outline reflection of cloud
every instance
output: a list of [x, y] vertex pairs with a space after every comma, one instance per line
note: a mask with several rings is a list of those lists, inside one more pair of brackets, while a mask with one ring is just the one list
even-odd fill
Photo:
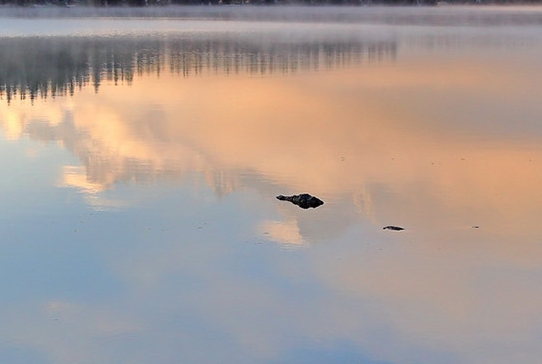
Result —
[[62, 176], [62, 180], [59, 186], [67, 188], [74, 188], [78, 190], [82, 193], [85, 200], [89, 206], [96, 210], [107, 210], [127, 206], [126, 202], [117, 201], [108, 199], [103, 196], [102, 192], [111, 187], [95, 182], [89, 181], [85, 166], [64, 166]]
[[20, 116], [17, 111], [12, 109], [8, 109], [2, 114], [0, 119], [4, 123], [2, 123], [4, 130], [4, 134], [7, 140], [14, 140], [18, 139], [23, 135], [24, 123], [24, 118], [21, 114]]
[[[445, 224], [451, 226], [483, 225], [495, 229], [524, 229], [533, 224], [542, 195], [536, 188], [542, 181], [537, 165], [542, 157], [535, 141], [540, 138], [535, 97], [531, 83], [537, 83], [537, 75], [522, 77], [521, 65], [504, 65], [496, 58], [497, 67], [506, 69], [496, 75], [491, 62], [449, 65], [445, 69], [429, 63], [409, 63], [403, 67], [362, 68], [363, 72], [341, 70], [283, 78], [256, 78], [240, 73], [237, 77], [219, 76], [185, 79], [165, 74], [159, 78], [141, 76], [130, 86], [104, 85], [97, 96], [91, 89], [83, 89], [67, 103], [62, 99], [9, 106], [11, 135], [19, 135], [22, 129], [36, 139], [56, 139], [80, 157], [87, 176], [71, 175], [69, 184], [82, 186], [87, 193], [124, 181], [142, 182], [159, 179], [177, 179], [193, 171], [205, 173], [208, 182], [221, 195], [239, 188], [239, 176], [250, 173], [295, 192], [311, 192], [327, 200], [354, 196], [376, 223], [407, 223], [412, 226]], [[521, 119], [525, 130], [510, 127], [511, 114]]]
[[61, 185], [63, 187], [72, 187], [77, 188], [84, 193], [92, 195], [96, 194], [106, 189], [107, 187], [100, 183], [96, 183], [89, 181], [86, 172], [85, 168], [82, 166], [64, 166], [63, 171], [63, 179]]
[[265, 221], [261, 224], [260, 228], [260, 232], [265, 235], [266, 235], [272, 240], [285, 244], [292, 244], [296, 245], [305, 244], [306, 242], [301, 235], [296, 220], [291, 220], [289, 221], [280, 222], [278, 221]]

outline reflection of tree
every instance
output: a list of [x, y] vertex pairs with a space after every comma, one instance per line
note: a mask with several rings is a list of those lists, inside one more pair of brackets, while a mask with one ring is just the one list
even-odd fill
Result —
[[206, 70], [212, 70], [216, 72], [233, 73], [244, 72], [264, 74], [277, 72], [284, 73], [323, 68], [337, 68], [361, 63], [370, 60], [389, 60], [395, 56], [396, 47], [394, 43], [375, 42], [370, 44], [356, 42], [318, 41], [303, 43], [273, 42], [251, 43], [217, 40], [208, 40], [204, 41], [188, 41], [172, 43], [168, 50], [171, 60], [170, 67], [172, 71], [186, 75], [192, 72], [197, 73]]
[[158, 74], [165, 68], [176, 74], [188, 75], [209, 72], [226, 74], [244, 72], [263, 74], [296, 72], [302, 70], [343, 67], [369, 61], [389, 60], [395, 58], [396, 46], [394, 42], [376, 42], [364, 43], [354, 40], [315, 40], [295, 42], [265, 40], [261, 41], [247, 41], [232, 37], [207, 36], [202, 38], [157, 39], [123, 38], [16, 38], [0, 39], [0, 96], [10, 102], [14, 97], [34, 99], [38, 97], [52, 97], [73, 94], [77, 89], [90, 84], [98, 91], [103, 80], [114, 82], [132, 82], [134, 74], [153, 73]]
[[[147, 51], [138, 50], [158, 46], [153, 42], [125, 39], [121, 42], [117, 42], [111, 39], [72, 38], [57, 38], [53, 39], [31, 38], [17, 39], [9, 38], [0, 40], [0, 95], [5, 95], [8, 102], [17, 95], [22, 99], [73, 94], [75, 90], [92, 82], [97, 91], [103, 78], [113, 82], [123, 81], [130, 82], [133, 78], [134, 64], [146, 63], [146, 70], [151, 70], [157, 66], [147, 61]], [[151, 49], [152, 54], [160, 54], [157, 49]]]

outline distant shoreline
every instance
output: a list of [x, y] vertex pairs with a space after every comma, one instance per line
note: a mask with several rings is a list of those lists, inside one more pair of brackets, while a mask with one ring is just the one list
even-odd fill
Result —
[[[206, 18], [224, 20], [279, 21], [328, 22], [332, 21], [345, 22], [377, 22], [401, 24], [406, 16], [423, 15], [424, 20], [432, 21], [431, 17], [435, 17], [434, 21], [445, 25], [449, 22], [454, 22], [454, 17], [458, 16], [476, 18], [483, 23], [492, 24], [492, 11], [499, 15], [498, 24], [509, 21], [516, 23], [519, 17], [527, 24], [542, 25], [542, 1], [532, 2], [517, 2], [503, 3], [484, 1], [482, 3], [450, 2], [431, 0], [419, 0], [426, 2], [420, 6], [400, 0], [393, 2], [366, 0], [371, 2], [357, 4], [351, 3], [335, 4], [322, 2], [306, 3], [279, 3], [267, 5], [253, 3], [239, 4], [153, 4], [146, 6], [125, 3], [114, 5], [94, 5], [80, 2], [67, 5], [58, 3], [30, 4], [4, 3], [0, 0], [0, 17], [23, 18], [43, 17], [47, 18], [68, 17], [94, 17], [111, 18], [135, 17], [197, 19]], [[502, 17], [502, 9], [509, 11], [509, 17]], [[163, 0], [120, 0], [124, 1], [165, 1]], [[444, 15], [442, 13], [443, 8], [452, 10]], [[534, 10], [527, 15], [525, 10]], [[89, 0], [93, 1], [113, 1], [111, 0]], [[386, 14], [381, 13], [386, 9]]]
[[6, 14], [17, 15], [22, 9], [26, 12], [36, 12], [41, 11], [54, 12], [62, 14], [68, 12], [73, 13], [76, 17], [80, 11], [96, 10], [97, 14], [117, 12], [121, 9], [129, 9], [136, 13], [161, 13], [157, 10], [167, 8], [168, 12], [173, 9], [171, 13], [164, 13], [163, 16], [172, 17], [186, 15], [186, 8], [219, 8], [214, 11], [230, 13], [233, 7], [236, 11], [242, 8], [277, 8], [288, 9], [300, 7], [307, 8], [320, 8], [341, 7], [345, 8], [360, 7], [381, 7], [456, 6], [476, 6], [487, 7], [502, 6], [506, 7], [513, 6], [542, 6], [542, 0], [526, 0], [512, 1], [490, 0], [451, 0], [447, 1], [439, 0], [0, 0], [0, 16]]

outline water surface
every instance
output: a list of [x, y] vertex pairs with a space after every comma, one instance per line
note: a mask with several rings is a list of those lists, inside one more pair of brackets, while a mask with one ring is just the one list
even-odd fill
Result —
[[[542, 108], [538, 91], [542, 80], [542, 37], [539, 8], [377, 8], [329, 9], [330, 18], [322, 22], [322, 9], [311, 10], [299, 20], [300, 13], [251, 13], [249, 18], [230, 20], [214, 13], [205, 20], [194, 16], [135, 19], [104, 16], [99, 17], [27, 19], [11, 15], [0, 21], [0, 202], [0, 280], [4, 294], [0, 300], [0, 362], [13, 363], [437, 363], [488, 363], [535, 362], [542, 354], [541, 227], [538, 220], [542, 202]], [[319, 209], [303, 210], [274, 196], [310, 192], [326, 202]], [[402, 232], [383, 230], [388, 224], [406, 228]]]

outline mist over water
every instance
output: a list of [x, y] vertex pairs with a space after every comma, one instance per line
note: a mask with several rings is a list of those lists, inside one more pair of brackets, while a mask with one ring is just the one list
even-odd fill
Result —
[[[0, 278], [3, 294], [0, 300], [0, 362], [49, 364], [96, 363], [397, 363], [535, 363], [541, 356], [542, 305], [539, 212], [542, 205], [542, 131], [539, 89], [542, 79], [542, 37], [539, 7], [394, 7], [250, 8], [219, 7], [0, 9]], [[307, 211], [275, 196], [311, 193], [325, 203]]]

